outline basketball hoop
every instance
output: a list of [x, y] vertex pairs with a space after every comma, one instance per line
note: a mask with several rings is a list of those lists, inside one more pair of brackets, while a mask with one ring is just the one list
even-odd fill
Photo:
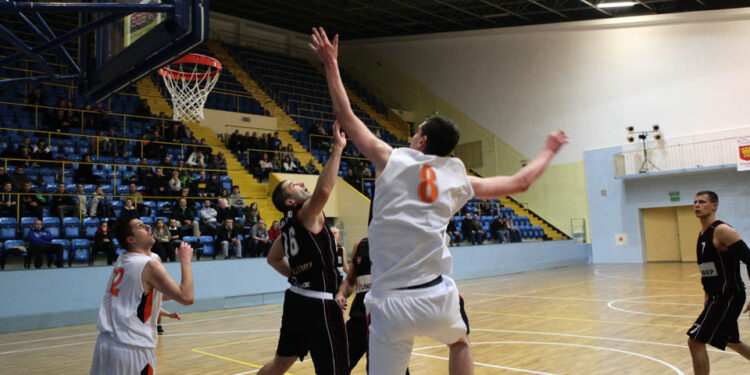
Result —
[[222, 69], [222, 64], [216, 59], [200, 54], [190, 53], [158, 70], [158, 72], [163, 78], [166, 87], [172, 97], [173, 107], [173, 119], [177, 121], [199, 122], [204, 119], [203, 109], [208, 95], [215, 85]]

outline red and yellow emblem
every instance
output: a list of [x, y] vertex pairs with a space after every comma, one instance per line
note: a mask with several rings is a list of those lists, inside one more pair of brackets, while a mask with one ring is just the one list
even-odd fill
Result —
[[750, 161], [750, 145], [739, 146], [739, 152], [741, 160], [748, 161]]

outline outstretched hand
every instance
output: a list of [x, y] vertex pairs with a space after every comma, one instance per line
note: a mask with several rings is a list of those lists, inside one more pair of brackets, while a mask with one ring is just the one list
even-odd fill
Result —
[[177, 312], [172, 312], [170, 313], [165, 313], [164, 315], [173, 319], [181, 320], [181, 315]]
[[334, 125], [333, 126], [333, 130], [334, 146], [340, 148], [338, 149], [343, 150], [345, 147], [347, 142], [345, 134], [342, 130], [341, 132], [341, 127], [338, 121], [335, 121]]
[[312, 28], [313, 31], [311, 35], [312, 42], [308, 44], [310, 47], [324, 64], [335, 62], [337, 58], [338, 46], [338, 34], [334, 36], [332, 43], [327, 36], [323, 27], [318, 28]]
[[186, 242], [182, 242], [179, 247], [175, 249], [176, 257], [176, 259], [182, 262], [190, 262], [192, 258], [193, 253], [193, 249], [190, 245], [190, 244]]
[[341, 293], [337, 293], [335, 297], [335, 301], [338, 303], [341, 308], [341, 309], [345, 311], [347, 308], [347, 300]]
[[558, 130], [553, 132], [548, 135], [546, 143], [546, 148], [552, 151], [553, 153], [557, 153], [563, 145], [568, 143], [568, 137], [566, 133], [562, 130]]

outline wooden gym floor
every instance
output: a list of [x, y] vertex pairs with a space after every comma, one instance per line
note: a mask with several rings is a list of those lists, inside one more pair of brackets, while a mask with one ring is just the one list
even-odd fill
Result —
[[[604, 265], [568, 267], [459, 282], [471, 324], [471, 334], [476, 374], [691, 374], [692, 370], [685, 333], [701, 310], [703, 299], [697, 265], [677, 263], [651, 263], [643, 265]], [[166, 335], [160, 337], [157, 353], [157, 373], [162, 374], [252, 374], [274, 355], [280, 321], [280, 304], [258, 307], [185, 314], [182, 321], [165, 321]], [[0, 335], [0, 373], [29, 374], [88, 374], [96, 335], [95, 324]], [[447, 348], [429, 339], [417, 337], [410, 363], [412, 374], [447, 374]], [[750, 373], [750, 362], [730, 351], [710, 350], [709, 355], [713, 374], [733, 374]], [[312, 362], [308, 358], [292, 367], [290, 374], [313, 374]], [[750, 339], [750, 324], [746, 313], [739, 321], [742, 338]], [[363, 359], [352, 374], [365, 374]]]

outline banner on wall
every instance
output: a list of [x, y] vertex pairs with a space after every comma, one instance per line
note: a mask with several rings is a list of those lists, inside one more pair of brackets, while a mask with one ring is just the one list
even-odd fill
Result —
[[750, 137], [746, 137], [742, 138], [737, 138], [737, 149], [738, 153], [737, 170], [740, 171], [745, 171], [750, 170]]

